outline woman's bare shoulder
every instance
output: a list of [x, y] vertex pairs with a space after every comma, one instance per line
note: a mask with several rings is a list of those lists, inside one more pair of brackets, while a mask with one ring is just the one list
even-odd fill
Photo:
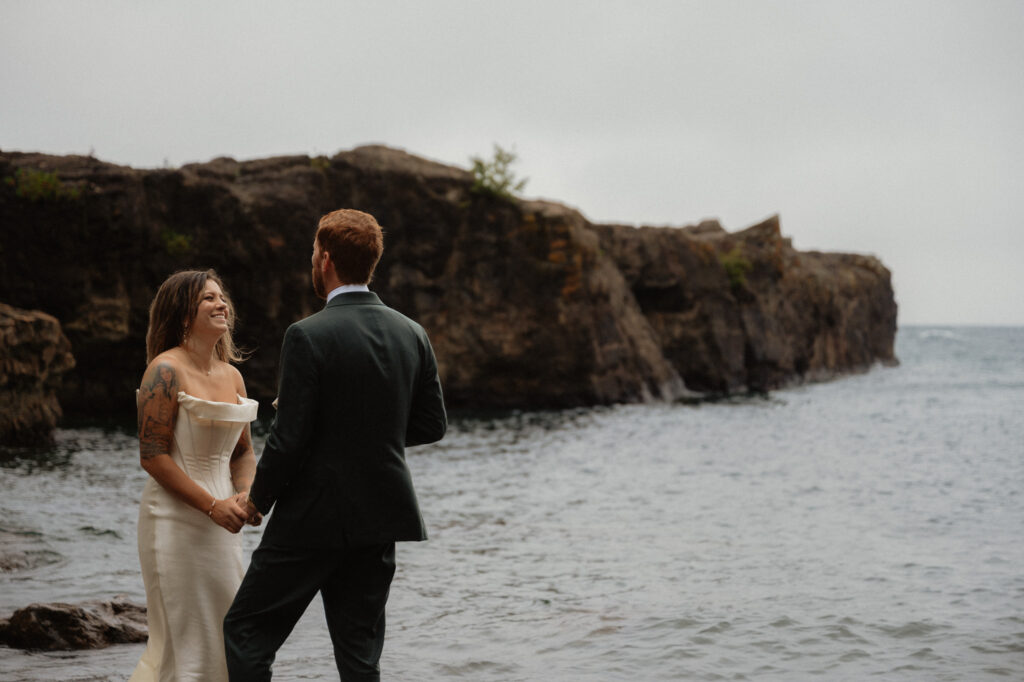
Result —
[[183, 349], [179, 347], [175, 347], [164, 351], [158, 355], [149, 363], [148, 367], [152, 367], [161, 363], [170, 364], [178, 369], [186, 361], [187, 357]]
[[172, 398], [176, 398], [177, 392], [181, 390], [182, 372], [184, 364], [184, 359], [179, 349], [170, 349], [155, 357], [148, 365], [143, 375], [140, 389], [153, 391], [160, 387]]
[[235, 386], [236, 392], [243, 397], [247, 397], [243, 376], [237, 367], [229, 363], [225, 363], [228, 368], [229, 375]]

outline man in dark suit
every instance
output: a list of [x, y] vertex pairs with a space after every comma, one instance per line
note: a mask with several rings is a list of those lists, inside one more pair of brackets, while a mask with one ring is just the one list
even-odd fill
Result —
[[273, 658], [316, 593], [321, 592], [338, 669], [343, 680], [380, 680], [379, 662], [384, 640], [385, 606], [395, 567], [395, 542], [427, 539], [406, 459], [405, 447], [441, 440], [447, 425], [434, 352], [421, 326], [386, 306], [367, 287], [383, 249], [382, 230], [372, 215], [348, 209], [331, 212], [320, 220], [314, 242], [312, 272], [314, 291], [328, 302], [323, 310], [288, 327], [282, 345], [277, 414], [270, 430], [248, 501], [253, 519], [275, 508], [223, 626], [231, 680], [270, 680]]

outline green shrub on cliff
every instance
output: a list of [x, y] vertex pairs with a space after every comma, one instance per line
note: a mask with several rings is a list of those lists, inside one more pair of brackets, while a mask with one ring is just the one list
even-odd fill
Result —
[[77, 200], [81, 194], [79, 187], [68, 187], [60, 180], [56, 172], [48, 172], [40, 170], [19, 168], [13, 176], [6, 176], [5, 183], [9, 186], [14, 187], [16, 196], [35, 202], [46, 201], [54, 201], [66, 199]]
[[167, 253], [172, 256], [182, 256], [188, 254], [191, 250], [192, 245], [190, 236], [185, 234], [180, 233], [171, 228], [166, 228], [161, 231], [160, 236]]
[[528, 179], [518, 179], [510, 167], [519, 157], [512, 151], [506, 150], [495, 143], [494, 148], [494, 157], [490, 160], [485, 160], [480, 157], [471, 157], [474, 180], [471, 191], [475, 193], [501, 199], [510, 200], [514, 198], [514, 193], [522, 191]]
[[746, 285], [746, 274], [751, 271], [753, 266], [750, 262], [744, 255], [739, 245], [737, 245], [727, 253], [719, 254], [718, 258], [720, 263], [724, 268], [732, 290], [735, 291], [742, 288]]

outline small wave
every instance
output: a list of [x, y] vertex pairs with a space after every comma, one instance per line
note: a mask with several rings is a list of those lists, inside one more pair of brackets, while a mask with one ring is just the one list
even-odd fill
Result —
[[78, 528], [78, 530], [86, 534], [99, 537], [106, 536], [121, 540], [122, 536], [118, 531], [110, 529], [102, 529], [91, 526], [83, 526]]
[[701, 624], [699, 620], [683, 617], [675, 618], [657, 618], [647, 619], [643, 624], [641, 629], [645, 631], [652, 630], [684, 630], [693, 628]]
[[0, 573], [10, 573], [34, 569], [39, 567], [58, 563], [63, 559], [62, 555], [48, 547], [42, 533], [29, 530], [5, 528], [0, 527]]
[[[4, 534], [26, 537], [42, 537], [42, 533], [38, 531], [20, 529], [16, 529], [0, 526], [0, 536]], [[0, 537], [1, 541], [5, 538]]]
[[1017, 653], [1024, 652], [1024, 643], [1011, 641], [1005, 642], [991, 642], [986, 645], [975, 645], [970, 648], [984, 654], [994, 654]]
[[929, 647], [925, 647], [909, 655], [911, 658], [934, 661], [935, 660], [941, 660], [941, 657], [936, 654], [933, 649]]
[[843, 662], [848, 662], [865, 658], [870, 658], [871, 656], [869, 653], [860, 649], [855, 649], [840, 656], [839, 660]]
[[475, 679], [480, 675], [484, 673], [495, 674], [505, 674], [512, 675], [517, 672], [517, 667], [501, 662], [484, 660], [480, 661], [469, 661], [457, 664], [443, 664], [438, 667], [445, 677], [461, 677], [465, 676], [471, 679]]
[[19, 571], [31, 570], [40, 567], [59, 563], [63, 558], [62, 554], [49, 550], [33, 550], [23, 551], [15, 550], [0, 554], [0, 573], [11, 573]]
[[1000, 676], [1009, 677], [1015, 674], [1015, 671], [1007, 668], [999, 667], [989, 667], [982, 670], [987, 673], [993, 675]]
[[861, 644], [871, 644], [868, 640], [856, 633], [845, 625], [840, 625], [830, 628], [826, 636], [830, 639], [840, 641], [849, 641]]
[[622, 630], [622, 626], [614, 626], [606, 625], [590, 631], [586, 636], [587, 638], [604, 636], [616, 634]]
[[908, 672], [920, 672], [928, 669], [917, 665], [909, 664], [905, 664], [893, 668], [891, 672], [895, 673]]
[[874, 627], [878, 630], [891, 637], [900, 639], [926, 637], [936, 632], [948, 629], [948, 626], [920, 621], [913, 621], [901, 625], [891, 626], [880, 625]]
[[918, 338], [922, 340], [957, 341], [962, 340], [960, 336], [954, 331], [946, 329], [925, 329], [919, 331]]
[[700, 634], [718, 634], [730, 630], [732, 627], [731, 623], [726, 621], [722, 621], [714, 625], [700, 631]]

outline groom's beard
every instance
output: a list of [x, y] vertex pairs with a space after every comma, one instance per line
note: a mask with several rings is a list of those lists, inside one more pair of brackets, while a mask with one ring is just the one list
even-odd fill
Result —
[[315, 294], [321, 299], [326, 299], [327, 291], [326, 291], [322, 273], [315, 267], [312, 270], [312, 283]]

